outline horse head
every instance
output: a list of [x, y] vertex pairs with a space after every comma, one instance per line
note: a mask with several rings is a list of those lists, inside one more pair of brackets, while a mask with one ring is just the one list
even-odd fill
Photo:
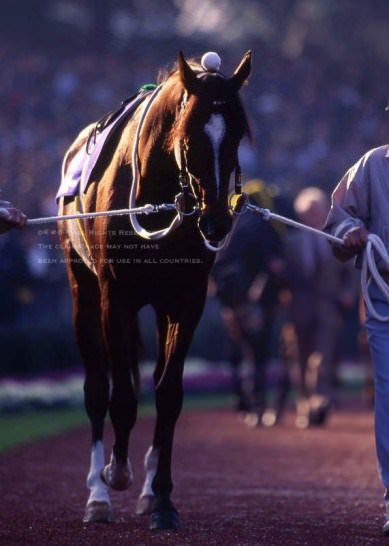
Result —
[[228, 205], [229, 183], [231, 174], [238, 166], [238, 147], [244, 135], [251, 135], [246, 115], [239, 97], [239, 90], [250, 74], [251, 66], [251, 51], [247, 51], [231, 77], [226, 77], [214, 66], [210, 69], [192, 61], [187, 62], [181, 52], [178, 54], [177, 69], [175, 75], [179, 88], [179, 104], [176, 118], [170, 137], [170, 148], [174, 155], [179, 170], [187, 170], [193, 190], [201, 204], [201, 213], [198, 224], [201, 232], [206, 240], [217, 242], [223, 239], [231, 229], [232, 219]]
[[[183, 54], [179, 53], [176, 67], [159, 83], [142, 110], [132, 150], [133, 183], [130, 195], [130, 207], [135, 206], [137, 196], [145, 203], [154, 198], [170, 199], [177, 194], [177, 182], [181, 182], [182, 195], [198, 202], [199, 217], [198, 226], [209, 250], [218, 250], [210, 243], [222, 241], [232, 227], [232, 217], [228, 203], [229, 181], [233, 170], [240, 171], [238, 159], [238, 147], [244, 135], [251, 137], [247, 118], [239, 96], [239, 90], [250, 74], [251, 66], [251, 51], [247, 51], [231, 77], [226, 77], [219, 71], [220, 59], [216, 53], [209, 53], [203, 56], [202, 64], [192, 61], [186, 61]], [[144, 230], [134, 214], [130, 214], [131, 223], [138, 235], [148, 239], [162, 239], [181, 224], [183, 211], [181, 210], [167, 228], [152, 232]], [[161, 172], [165, 183], [156, 185], [155, 180], [162, 179]]]

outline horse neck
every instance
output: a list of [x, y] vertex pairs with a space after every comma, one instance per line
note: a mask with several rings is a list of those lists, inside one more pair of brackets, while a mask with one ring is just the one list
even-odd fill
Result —
[[140, 178], [138, 196], [146, 201], [152, 201], [156, 202], [156, 198], [163, 199], [172, 199], [177, 192], [178, 186], [178, 169], [173, 152], [169, 151], [168, 142], [169, 135], [175, 122], [176, 106], [166, 107], [162, 107], [164, 98], [163, 92], [160, 92], [162, 96], [157, 99], [155, 105], [151, 108], [142, 131], [139, 146], [139, 151], [138, 156], [140, 160]]

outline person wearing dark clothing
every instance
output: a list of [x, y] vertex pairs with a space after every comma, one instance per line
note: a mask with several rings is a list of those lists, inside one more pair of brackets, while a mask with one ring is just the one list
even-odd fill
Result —
[[28, 266], [23, 248], [16, 233], [11, 232], [0, 237], [0, 322], [2, 331], [14, 325], [23, 307], [21, 296], [23, 289], [30, 284], [31, 280]]
[[[266, 409], [266, 364], [271, 354], [273, 318], [278, 299], [279, 283], [279, 274], [283, 267], [280, 235], [272, 224], [251, 213], [247, 212], [238, 218], [228, 246], [220, 253], [213, 270], [213, 278], [217, 287], [217, 293], [222, 306], [222, 318], [229, 338], [230, 352], [229, 360], [232, 366], [234, 391], [237, 401], [237, 410], [251, 413], [253, 420], [251, 424], [259, 424]], [[259, 181], [255, 184], [251, 183], [251, 199], [253, 203], [263, 205], [264, 186]], [[242, 362], [246, 359], [253, 363], [252, 372], [246, 382], [242, 375]]]
[[[18, 242], [8, 235], [0, 239], [0, 297], [1, 301], [0, 312], [0, 323], [8, 326], [13, 323], [18, 314], [19, 308], [19, 303], [17, 294], [19, 283], [26, 278], [28, 270], [23, 250]], [[23, 227], [26, 223], [27, 217], [19, 210], [13, 207], [10, 202], [6, 201], [0, 200], [0, 234], [4, 234], [14, 227]]]
[[[334, 394], [333, 379], [335, 375], [336, 349], [338, 333], [343, 323], [345, 311], [356, 306], [358, 295], [358, 278], [352, 268], [347, 264], [342, 264], [333, 258], [330, 246], [326, 240], [307, 231], [293, 230], [286, 239], [285, 254], [288, 284], [291, 295], [289, 311], [289, 323], [293, 326], [296, 349], [294, 357], [298, 362], [299, 368], [297, 390], [298, 396], [296, 426], [303, 428], [313, 425], [321, 425], [325, 423]], [[298, 194], [295, 200], [295, 211], [301, 221], [311, 227], [319, 229], [326, 218], [329, 208], [328, 198], [321, 189], [314, 187], [307, 187]]]

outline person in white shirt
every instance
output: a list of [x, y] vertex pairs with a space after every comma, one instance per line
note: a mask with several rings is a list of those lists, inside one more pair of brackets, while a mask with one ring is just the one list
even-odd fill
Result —
[[[387, 144], [366, 152], [345, 174], [333, 192], [331, 208], [323, 230], [343, 239], [344, 245], [332, 245], [335, 256], [344, 261], [356, 255], [356, 267], [361, 268], [363, 251], [365, 247], [370, 233], [378, 235], [388, 250], [389, 246], [389, 145]], [[375, 385], [375, 431], [378, 466], [382, 482], [385, 488], [385, 521], [383, 532], [389, 537], [389, 365], [389, 331], [388, 322], [379, 321], [367, 308], [365, 324], [373, 365]], [[376, 311], [385, 316], [389, 313], [389, 304], [384, 295], [374, 281], [370, 280], [368, 290]], [[377, 259], [377, 268], [384, 280], [389, 283], [389, 273], [383, 260]]]

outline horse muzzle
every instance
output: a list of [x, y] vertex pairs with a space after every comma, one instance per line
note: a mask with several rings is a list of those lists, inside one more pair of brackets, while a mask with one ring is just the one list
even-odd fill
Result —
[[224, 239], [231, 229], [232, 225], [232, 218], [230, 214], [215, 215], [211, 213], [204, 212], [200, 217], [198, 222], [198, 226], [204, 238], [209, 241], [215, 242], [219, 242]]

